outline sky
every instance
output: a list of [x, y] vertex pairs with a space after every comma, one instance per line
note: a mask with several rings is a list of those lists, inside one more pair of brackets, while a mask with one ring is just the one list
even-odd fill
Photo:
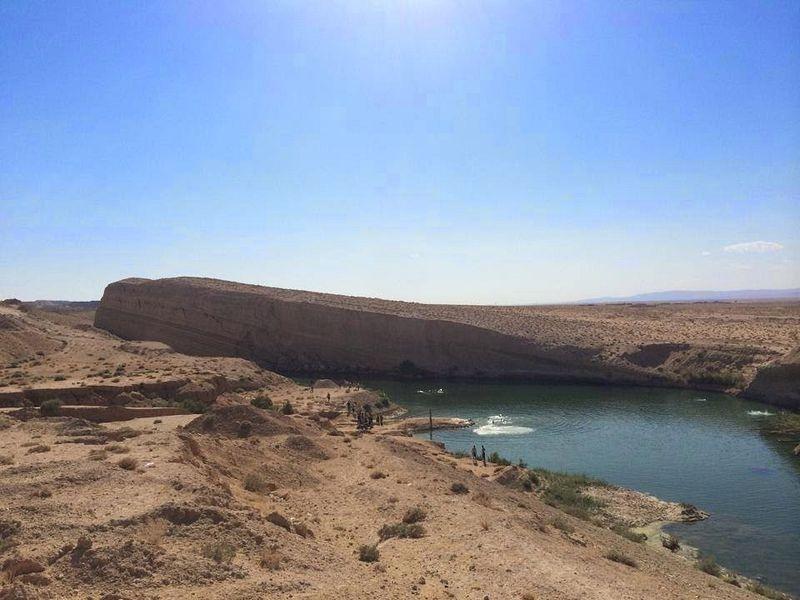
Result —
[[15, 0], [0, 3], [0, 298], [89, 300], [100, 298], [106, 284], [127, 277], [204, 276], [273, 286], [428, 302], [524, 304], [675, 289], [800, 288], [800, 2], [730, 0], [693, 2], [395, 0], [48, 2]]

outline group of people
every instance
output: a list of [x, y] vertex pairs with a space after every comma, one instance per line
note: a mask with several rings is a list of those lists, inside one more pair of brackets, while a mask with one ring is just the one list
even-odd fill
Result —
[[384, 419], [383, 414], [379, 413], [374, 416], [371, 404], [357, 406], [348, 399], [346, 406], [348, 415], [355, 417], [357, 424], [357, 429], [362, 432], [369, 431], [376, 424], [380, 426], [384, 425]]
[[[487, 466], [486, 454], [485, 447], [481, 444], [480, 459], [483, 463], [483, 466]], [[473, 444], [471, 451], [472, 458], [473, 460], [473, 464], [477, 464], [478, 458], [477, 447]]]

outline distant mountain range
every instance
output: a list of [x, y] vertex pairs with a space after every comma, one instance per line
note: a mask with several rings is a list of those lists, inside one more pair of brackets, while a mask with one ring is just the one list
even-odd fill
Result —
[[646, 293], [623, 297], [604, 297], [581, 300], [575, 303], [579, 304], [616, 303], [645, 302], [687, 302], [710, 301], [748, 301], [769, 300], [800, 299], [800, 288], [786, 289], [739, 290], [723, 291], [695, 291], [677, 290]]

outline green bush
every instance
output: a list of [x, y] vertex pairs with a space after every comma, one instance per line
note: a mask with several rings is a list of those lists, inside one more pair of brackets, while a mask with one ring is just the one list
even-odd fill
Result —
[[41, 416], [47, 417], [56, 416], [60, 413], [61, 403], [58, 399], [50, 399], [52, 400], [47, 400], [41, 403], [40, 408], [40, 412]]
[[261, 395], [256, 397], [251, 400], [251, 405], [257, 408], [262, 409], [268, 409], [272, 408], [273, 404], [269, 396], [265, 395]]
[[384, 541], [391, 538], [411, 538], [415, 539], [423, 537], [425, 530], [423, 526], [416, 523], [400, 523], [383, 525], [378, 533], [380, 540]]
[[499, 455], [497, 451], [491, 453], [487, 459], [490, 462], [502, 466], [508, 466], [513, 464], [508, 460]]

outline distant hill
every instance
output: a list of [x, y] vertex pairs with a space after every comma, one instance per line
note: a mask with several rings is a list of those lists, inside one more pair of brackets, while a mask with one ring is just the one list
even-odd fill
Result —
[[724, 291], [695, 291], [677, 290], [647, 293], [624, 297], [604, 297], [581, 300], [576, 303], [580, 304], [615, 303], [634, 302], [685, 302], [708, 301], [751, 301], [789, 299], [800, 299], [800, 288], [787, 289], [738, 290]]
[[23, 302], [27, 307], [41, 310], [60, 311], [78, 311], [95, 310], [99, 305], [100, 301], [71, 301], [49, 300], [34, 300], [36, 301]]

